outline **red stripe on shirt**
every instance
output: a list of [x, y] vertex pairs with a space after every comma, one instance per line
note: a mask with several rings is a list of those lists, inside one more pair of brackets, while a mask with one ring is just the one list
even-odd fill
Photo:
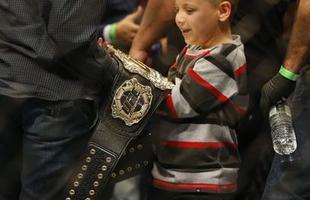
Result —
[[186, 48], [186, 52], [184, 56], [191, 59], [194, 59], [198, 57], [202, 57], [207, 55], [211, 52], [208, 50], [201, 52], [203, 53], [197, 54], [191, 54], [187, 52], [188, 48], [187, 50]]
[[223, 148], [227, 147], [232, 148], [237, 148], [237, 144], [226, 142], [192, 142], [174, 141], [162, 141], [159, 143], [163, 146], [180, 148], [185, 149], [206, 149], [210, 148], [215, 149]]
[[245, 114], [246, 113], [246, 109], [244, 108], [239, 106], [235, 106], [236, 111], [241, 114]]
[[176, 118], [177, 116], [176, 110], [174, 106], [172, 96], [170, 95], [168, 95], [166, 99], [166, 106], [171, 117], [172, 117]]
[[189, 49], [187, 45], [183, 47], [182, 52], [184, 52], [185, 50], [185, 52]]
[[230, 192], [235, 191], [237, 187], [237, 185], [232, 183], [230, 184], [222, 184], [224, 185], [216, 184], [197, 183], [174, 183], [168, 182], [158, 179], [153, 179], [153, 184], [158, 186], [162, 188], [172, 189], [187, 190], [206, 190], [213, 191]]
[[242, 75], [242, 74], [246, 72], [247, 68], [246, 64], [243, 65], [239, 67], [239, 68], [234, 71], [235, 76], [238, 77]]
[[214, 95], [219, 101], [223, 102], [227, 102], [228, 98], [224, 95], [218, 90], [208, 82], [202, 78], [190, 67], [187, 70], [187, 72], [196, 82], [204, 87]]
[[178, 68], [178, 64], [176, 63], [173, 64], [173, 66], [172, 64], [170, 68], [177, 69]]

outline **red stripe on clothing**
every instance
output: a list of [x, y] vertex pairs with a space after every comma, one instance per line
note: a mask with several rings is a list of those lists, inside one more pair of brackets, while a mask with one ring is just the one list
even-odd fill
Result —
[[178, 68], [178, 64], [177, 63], [173, 63], [175, 64], [171, 65], [171, 68], [175, 68], [174, 69]]
[[168, 95], [166, 99], [166, 106], [170, 115], [171, 116], [175, 118], [177, 117], [176, 109], [175, 108], [173, 102], [172, 96], [170, 95]]
[[189, 49], [188, 46], [184, 46], [182, 50], [183, 51], [187, 51]]
[[162, 180], [156, 179], [154, 179], [153, 182], [154, 185], [157, 185], [162, 188], [172, 189], [187, 190], [207, 190], [211, 191], [228, 192], [236, 191], [237, 185], [232, 183], [230, 184], [225, 184], [221, 185], [217, 184], [196, 183], [175, 183], [167, 182]]
[[211, 52], [208, 50], [202, 52], [202, 53], [195, 55], [197, 54], [193, 55], [195, 54], [190, 54], [187, 52], [188, 48], [187, 50], [186, 48], [186, 52], [184, 56], [188, 58], [194, 59], [198, 57], [202, 57], [207, 55]]
[[239, 67], [239, 68], [234, 71], [235, 76], [238, 77], [244, 73], [246, 72], [247, 68], [246, 64], [243, 65]]
[[235, 106], [237, 112], [241, 114], [245, 114], [246, 113], [246, 109], [239, 106]]
[[187, 72], [196, 82], [204, 87], [214, 95], [219, 101], [223, 102], [227, 102], [228, 98], [224, 95], [218, 90], [208, 82], [199, 76], [192, 68], [188, 68], [187, 71]]
[[215, 149], [223, 148], [227, 147], [232, 148], [237, 148], [237, 144], [226, 142], [190, 142], [172, 141], [162, 141], [159, 143], [163, 146], [173, 147], [185, 149], [206, 149], [210, 148]]

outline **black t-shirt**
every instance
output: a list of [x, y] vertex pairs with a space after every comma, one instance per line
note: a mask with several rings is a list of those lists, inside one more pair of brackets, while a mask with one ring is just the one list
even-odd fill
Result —
[[276, 52], [272, 51], [274, 55], [275, 52], [280, 54], [276, 56], [281, 56], [283, 51], [278, 49], [277, 44], [276, 44], [280, 37], [283, 31], [283, 18], [288, 7], [291, 3], [296, 2], [293, 0], [240, 0], [237, 11], [234, 16], [232, 26], [234, 32], [241, 35], [244, 43], [248, 48], [254, 48], [262, 53], [271, 53], [270, 49], [266, 49], [271, 47], [276, 50]]
[[275, 74], [282, 63], [286, 50], [287, 41], [282, 39], [284, 17], [288, 9], [295, 1], [293, 0], [240, 0], [237, 10], [232, 21], [232, 28], [233, 32], [240, 35], [245, 46], [245, 52], [247, 59], [249, 78], [249, 84], [250, 92], [258, 94], [261, 88], [262, 84], [271, 78]]

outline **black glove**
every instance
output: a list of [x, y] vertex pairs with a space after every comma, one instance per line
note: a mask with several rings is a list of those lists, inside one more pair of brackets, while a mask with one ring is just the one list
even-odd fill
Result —
[[281, 75], [281, 74], [277, 73], [272, 79], [265, 83], [263, 87], [262, 86], [260, 101], [260, 108], [264, 116], [267, 116], [269, 112], [270, 107], [275, 104], [280, 100], [284, 98], [287, 98], [293, 91], [295, 87], [296, 81], [293, 81], [286, 78]]
[[98, 91], [105, 90], [110, 88], [113, 82], [113, 80], [119, 69], [119, 64], [105, 49], [98, 46], [96, 37], [93, 37], [90, 41], [82, 45], [78, 48], [73, 50], [67, 54], [62, 58], [62, 63], [67, 63], [62, 68], [66, 68], [67, 74], [69, 74], [76, 79], [81, 81], [89, 87], [94, 88]]

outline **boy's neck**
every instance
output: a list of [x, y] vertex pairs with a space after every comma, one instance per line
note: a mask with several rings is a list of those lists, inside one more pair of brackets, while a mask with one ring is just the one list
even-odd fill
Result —
[[208, 41], [207, 42], [204, 46], [201, 47], [206, 48], [210, 48], [220, 44], [222, 44], [230, 41], [233, 40], [230, 26], [226, 25], [222, 25], [224, 26], [219, 26], [219, 28], [218, 29], [214, 31], [214, 34], [212, 38]]

